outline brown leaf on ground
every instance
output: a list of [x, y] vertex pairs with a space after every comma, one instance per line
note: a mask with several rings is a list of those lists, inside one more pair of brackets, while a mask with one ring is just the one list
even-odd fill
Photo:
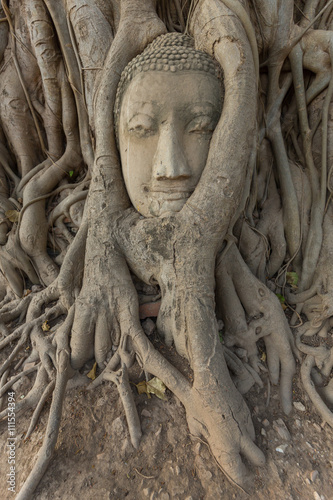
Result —
[[143, 393], [147, 394], [148, 398], [150, 398], [150, 394], [153, 394], [159, 398], [165, 401], [167, 398], [165, 394], [166, 388], [164, 384], [159, 378], [155, 377], [153, 378], [147, 382], [148, 381], [142, 381], [138, 384], [136, 384], [137, 389], [139, 394], [143, 394]]

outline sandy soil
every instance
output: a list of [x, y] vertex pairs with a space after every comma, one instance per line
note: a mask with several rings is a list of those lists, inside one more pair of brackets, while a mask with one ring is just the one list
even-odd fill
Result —
[[[84, 386], [73, 387], [67, 392], [56, 452], [49, 468], [35, 494], [35, 500], [100, 499], [167, 500], [232, 499], [285, 500], [298, 499], [333, 500], [333, 430], [327, 425], [323, 425], [301, 388], [298, 374], [294, 381], [294, 401], [302, 404], [301, 409], [294, 408], [293, 412], [288, 418], [280, 411], [278, 391], [276, 387], [270, 387], [270, 398], [267, 406], [268, 381], [264, 378], [264, 390], [254, 386], [245, 397], [251, 410], [256, 431], [256, 442], [266, 455], [267, 462], [265, 468], [253, 469], [255, 480], [254, 491], [247, 495], [231, 484], [218, 467], [205, 444], [189, 436], [183, 406], [172, 394], [167, 392], [167, 402], [154, 396], [138, 395], [134, 385], [133, 390], [142, 424], [143, 436], [139, 450], [134, 450], [130, 442], [123, 409], [114, 386], [106, 382], [91, 392]], [[48, 400], [37, 428], [28, 441], [23, 440], [33, 411], [16, 417], [16, 493], [20, 488], [32, 467], [43, 439], [50, 405]], [[8, 427], [6, 421], [1, 423], [0, 476], [1, 499], [15, 499], [15, 494], [8, 490], [7, 476], [9, 469], [7, 449]], [[157, 343], [163, 353], [186, 371], [186, 364], [173, 350]], [[28, 392], [30, 375], [16, 385], [16, 396], [17, 401]], [[137, 367], [132, 374], [132, 379], [137, 382], [145, 378]]]

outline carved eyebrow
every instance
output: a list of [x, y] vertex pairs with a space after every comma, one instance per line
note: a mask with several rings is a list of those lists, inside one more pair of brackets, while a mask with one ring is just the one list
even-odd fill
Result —
[[131, 120], [138, 115], [145, 115], [150, 118], [160, 109], [157, 103], [149, 101], [149, 102], [141, 100], [131, 100], [130, 104], [125, 111], [124, 117], [128, 124], [130, 120]]

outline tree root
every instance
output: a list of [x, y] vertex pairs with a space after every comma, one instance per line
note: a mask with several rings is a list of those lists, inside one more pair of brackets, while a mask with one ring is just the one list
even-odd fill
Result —
[[238, 390], [242, 395], [247, 393], [256, 382], [260, 386], [258, 387], [263, 387], [263, 384], [259, 376], [255, 370], [248, 364], [241, 361], [236, 354], [226, 347], [223, 349], [226, 362], [228, 367], [231, 372], [231, 376], [233, 381], [235, 385]]
[[39, 369], [40, 365], [35, 365], [27, 370], [20, 373], [13, 377], [5, 384], [0, 388], [0, 398], [11, 388], [13, 384], [19, 380], [22, 376], [26, 376], [32, 373], [38, 369]]
[[69, 366], [70, 368], [69, 355], [64, 350], [59, 355], [59, 368], [57, 373], [53, 395], [45, 437], [41, 448], [38, 454], [37, 460], [31, 472], [25, 482], [16, 499], [17, 500], [29, 500], [33, 498], [33, 494], [45, 472], [52, 458], [58, 436], [60, 425], [63, 401], [64, 399], [66, 388], [70, 373]]
[[0, 370], [0, 376], [10, 367], [13, 361], [16, 357], [18, 353], [22, 350], [25, 344], [28, 339], [30, 331], [26, 329], [20, 338], [15, 348], [14, 348], [9, 356], [1, 367]]
[[[19, 401], [16, 405], [16, 416], [23, 412], [35, 407], [38, 403], [43, 392], [48, 382], [48, 376], [46, 371], [42, 366], [38, 371], [34, 384], [32, 388], [23, 400]], [[0, 420], [6, 419], [7, 413], [5, 408], [0, 414]]]
[[33, 297], [33, 294], [30, 294], [22, 299], [18, 299], [7, 304], [1, 308], [1, 321], [5, 323], [11, 323], [14, 319], [22, 317], [26, 312]]
[[120, 363], [121, 359], [119, 355], [120, 354], [116, 352], [111, 358], [110, 360], [101, 374], [92, 382], [91, 382], [87, 388], [87, 390], [93, 390], [97, 387], [104, 381], [104, 377], [113, 372], [117, 369], [117, 367]]
[[292, 353], [294, 341], [286, 319], [277, 297], [261, 282], [253, 276], [241, 257], [234, 244], [226, 255], [222, 256], [217, 266], [216, 276], [217, 298], [218, 308], [225, 325], [225, 342], [227, 346], [236, 345], [245, 349], [251, 366], [258, 372], [258, 359], [256, 342], [261, 338], [265, 341], [268, 367], [272, 383], [277, 384], [280, 377], [280, 387], [281, 403], [284, 411], [288, 414], [292, 410], [291, 392], [292, 379], [295, 372], [295, 363]]
[[[38, 369], [37, 376], [32, 388], [24, 400], [18, 403], [16, 409], [17, 414], [29, 408], [36, 406], [27, 432], [26, 439], [30, 436], [37, 422], [46, 400], [53, 390], [53, 395], [45, 438], [36, 463], [24, 484], [17, 498], [26, 500], [31, 499], [35, 490], [46, 470], [51, 459], [56, 443], [60, 425], [62, 406], [68, 379], [74, 374], [70, 366], [70, 355], [68, 343], [68, 338], [74, 315], [74, 308], [72, 306], [64, 323], [58, 329], [56, 335], [43, 336], [39, 328], [41, 316], [30, 323], [29, 328], [26, 327], [16, 347], [2, 367], [2, 371], [6, 371], [11, 364], [17, 353], [27, 339], [30, 334], [33, 347], [38, 353], [41, 363], [18, 375], [2, 387], [1, 392], [5, 392], [21, 376], [32, 372]], [[52, 311], [63, 311], [63, 307], [58, 305], [50, 309], [52, 316]], [[0, 419], [5, 417], [6, 409], [0, 415]], [[56, 366], [56, 374], [52, 368]], [[54, 345], [50, 344], [52, 337]]]
[[[10, 370], [8, 368], [3, 374], [1, 377], [0, 382], [0, 391], [6, 384], [6, 383], [9, 373]], [[5, 397], [3, 393], [1, 397], [0, 395], [0, 413], [3, 408], [5, 404]]]
[[313, 383], [311, 379], [311, 371], [315, 365], [315, 359], [313, 355], [308, 354], [302, 364], [301, 369], [301, 377], [304, 388], [305, 389], [313, 404], [321, 416], [323, 420], [329, 424], [333, 429], [333, 414], [328, 408], [316, 390]]
[[6, 337], [5, 338], [5, 339], [0, 342], [0, 350], [2, 349], [22, 335], [24, 331], [27, 327], [26, 325], [22, 325], [19, 327], [13, 332]]
[[38, 421], [38, 419], [46, 401], [48, 398], [52, 393], [55, 387], [55, 382], [52, 380], [47, 386], [42, 394], [42, 395], [35, 409], [31, 419], [29, 427], [25, 436], [25, 439], [27, 439], [31, 436]]
[[17, 328], [14, 332], [4, 339], [0, 344], [0, 349], [1, 349], [20, 336], [20, 342], [23, 337], [27, 340], [28, 336], [34, 328], [39, 327], [46, 321], [49, 321], [58, 317], [66, 312], [65, 308], [59, 303], [49, 309], [38, 317]]
[[[194, 383], [192, 387], [187, 380], [154, 349], [140, 327], [138, 326], [130, 329], [130, 334], [138, 357], [145, 370], [162, 379], [172, 392], [181, 400], [185, 407], [189, 426], [192, 434], [200, 436], [207, 440], [220, 465], [229, 478], [241, 488], [245, 487], [250, 476], [240, 458], [239, 453], [243, 453], [253, 463], [262, 465], [264, 461], [263, 453], [252, 443], [254, 432], [248, 411], [239, 393], [231, 390], [232, 385], [225, 363], [221, 345], [218, 340], [217, 331], [213, 336], [213, 331], [203, 340], [202, 335], [191, 337], [191, 349], [193, 357]], [[207, 367], [201, 355], [196, 366], [197, 348], [202, 352], [203, 346], [207, 341], [213, 354], [207, 358], [211, 361]], [[202, 323], [202, 318], [193, 318], [193, 325]], [[189, 299], [188, 307], [194, 312], [195, 308]], [[232, 391], [236, 399], [229, 400]], [[199, 325], [198, 330], [202, 331]], [[229, 443], [231, 434], [232, 438]]]
[[135, 449], [138, 449], [142, 435], [140, 420], [138, 414], [129, 382], [127, 367], [123, 362], [121, 369], [116, 372], [108, 372], [104, 375], [104, 379], [111, 381], [116, 384], [122, 403], [124, 408], [129, 430], [131, 441]]

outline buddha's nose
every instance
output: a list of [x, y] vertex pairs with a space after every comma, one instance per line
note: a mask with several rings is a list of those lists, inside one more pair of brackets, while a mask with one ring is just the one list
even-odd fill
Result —
[[183, 147], [175, 129], [174, 129], [169, 125], [161, 129], [156, 151], [153, 160], [153, 176], [156, 180], [187, 179], [192, 175], [186, 159]]

